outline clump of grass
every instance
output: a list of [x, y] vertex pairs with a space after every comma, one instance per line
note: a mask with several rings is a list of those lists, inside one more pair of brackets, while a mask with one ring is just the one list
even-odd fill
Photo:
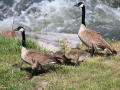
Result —
[[[21, 45], [22, 47], [21, 39], [17, 39], [10, 37], [2, 37], [1, 35], [0, 40], [1, 49], [0, 47], [1, 54], [17, 54], [21, 52]], [[36, 49], [41, 51], [46, 52], [46, 50], [38, 46], [35, 42], [35, 41], [28, 39], [27, 41], [26, 39], [27, 47], [27, 48], [32, 49]]]

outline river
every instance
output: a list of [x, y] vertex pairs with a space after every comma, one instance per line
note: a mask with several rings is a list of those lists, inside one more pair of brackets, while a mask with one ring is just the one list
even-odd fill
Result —
[[[80, 0], [0, 0], [0, 30], [3, 31], [1, 30], [11, 29], [16, 27], [20, 25], [25, 27], [27, 31], [38, 32], [51, 32], [68, 33], [77, 34], [80, 26], [81, 20], [81, 9], [74, 7], [74, 4], [78, 3]], [[86, 26], [96, 31], [101, 33], [101, 34], [104, 38], [108, 38], [114, 40], [119, 40], [120, 38], [120, 0], [81, 0], [85, 3], [86, 9]]]

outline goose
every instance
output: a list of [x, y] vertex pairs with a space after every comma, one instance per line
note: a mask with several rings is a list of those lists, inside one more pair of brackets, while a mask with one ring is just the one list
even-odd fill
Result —
[[35, 70], [37, 70], [39, 67], [40, 65], [42, 70], [42, 65], [44, 65], [56, 63], [55, 59], [51, 56], [42, 52], [38, 51], [40, 50], [29, 49], [29, 51], [26, 47], [25, 33], [25, 29], [21, 26], [20, 26], [18, 27], [13, 31], [20, 31], [22, 35], [22, 43], [21, 56], [22, 60], [27, 63], [31, 65], [32, 66], [32, 70], [30, 75], [29, 75], [28, 79], [30, 79], [34, 76]]
[[65, 59], [66, 59], [64, 56], [64, 51], [58, 50], [60, 51], [56, 51], [53, 55], [55, 59], [56, 59], [58, 63], [63, 64], [65, 63]]
[[75, 65], [79, 64], [77, 63], [83, 61], [88, 57], [91, 55], [87, 52], [82, 50], [74, 49], [73, 50], [70, 46], [66, 46], [65, 51], [65, 57], [68, 59], [74, 60], [75, 61]]
[[50, 52], [47, 53], [51, 55], [55, 58], [55, 59], [58, 65], [59, 64], [68, 64], [69, 63], [70, 64], [71, 63], [70, 60], [68, 60], [65, 56], [65, 51], [59, 50], [55, 52], [50, 51]]
[[110, 46], [103, 38], [100, 34], [100, 33], [97, 32], [86, 27], [85, 18], [85, 4], [82, 2], [77, 3], [79, 4], [74, 5], [74, 6], [82, 8], [82, 20], [80, 28], [78, 32], [78, 35], [83, 44], [84, 44], [88, 47], [91, 48], [91, 55], [94, 56], [92, 55], [96, 52], [98, 52], [98, 50], [102, 50], [111, 51], [112, 54], [117, 54], [117, 51], [110, 47]]

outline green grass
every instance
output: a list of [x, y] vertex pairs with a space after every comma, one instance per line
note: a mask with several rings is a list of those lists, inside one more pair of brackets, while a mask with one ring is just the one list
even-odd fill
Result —
[[[83, 62], [78, 66], [62, 65], [58, 65], [56, 64], [51, 66], [43, 67], [46, 71], [46, 73], [42, 76], [35, 76], [30, 80], [26, 80], [25, 78], [28, 74], [29, 76], [29, 70], [32, 67], [24, 63], [24, 67], [25, 67], [28, 69], [21, 71], [19, 68], [20, 65], [22, 60], [21, 59], [20, 55], [21, 49], [21, 39], [8, 38], [0, 36], [0, 90], [37, 90], [37, 88], [42, 87], [46, 89], [44, 90], [119, 90], [120, 88], [120, 53], [119, 55], [120, 47], [120, 42], [111, 43], [112, 47], [113, 47], [118, 51], [118, 55], [114, 56], [96, 56], [88, 58], [85, 62]], [[29, 39], [27, 41], [27, 47], [30, 49], [36, 49], [46, 52], [46, 50], [44, 50], [40, 47], [33, 41]], [[53, 66], [56, 68], [56, 72], [54, 71]]]

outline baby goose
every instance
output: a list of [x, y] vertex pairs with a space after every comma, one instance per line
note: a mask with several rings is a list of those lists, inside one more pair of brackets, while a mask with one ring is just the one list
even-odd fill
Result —
[[58, 63], [63, 64], [65, 64], [70, 63], [70, 59], [69, 61], [65, 56], [65, 52], [63, 51], [58, 51], [54, 53], [54, 56]]
[[78, 63], [78, 61], [85, 61], [83, 60], [90, 56], [90, 54], [88, 52], [76, 49], [72, 49], [68, 46], [66, 46], [65, 51], [65, 57], [68, 59], [75, 60], [75, 65], [79, 64]]
[[100, 33], [97, 32], [86, 27], [85, 20], [85, 4], [82, 2], [77, 3], [79, 4], [74, 5], [74, 6], [82, 8], [82, 20], [81, 25], [79, 30], [78, 35], [81, 41], [88, 47], [92, 49], [91, 55], [93, 55], [95, 50], [96, 53], [98, 50], [107, 50], [112, 52], [112, 54], [117, 54], [117, 51], [116, 51], [112, 48], [110, 46], [103, 38], [100, 34]]
[[49, 51], [48, 54], [53, 56], [58, 64], [63, 64], [64, 62], [64, 52], [60, 50], [59, 51], [53, 52], [54, 51]]
[[25, 29], [21, 26], [20, 26], [13, 31], [20, 31], [22, 34], [22, 43], [21, 56], [22, 60], [27, 63], [31, 65], [32, 66], [32, 70], [30, 75], [29, 78], [30, 79], [34, 76], [35, 70], [39, 68], [40, 65], [42, 70], [42, 65], [44, 65], [56, 63], [56, 62], [53, 57], [49, 55], [44, 53], [37, 50], [29, 50], [26, 48], [25, 35]]

